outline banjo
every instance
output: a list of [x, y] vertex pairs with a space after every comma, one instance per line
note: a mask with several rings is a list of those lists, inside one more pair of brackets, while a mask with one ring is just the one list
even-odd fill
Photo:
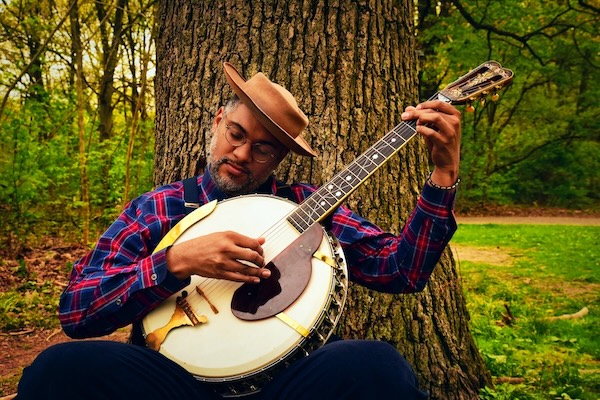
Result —
[[[191, 282], [183, 291], [168, 298], [143, 319], [142, 326], [147, 345], [179, 364], [201, 381], [214, 385], [214, 389], [223, 397], [236, 397], [256, 392], [275, 375], [295, 360], [303, 357], [325, 344], [335, 329], [344, 307], [348, 283], [345, 257], [338, 241], [319, 224], [360, 185], [416, 135], [416, 121], [410, 121], [399, 124], [354, 161], [300, 204], [271, 195], [248, 195], [208, 203], [189, 214], [167, 233], [154, 251], [217, 231], [232, 230], [251, 237], [265, 237], [263, 248], [266, 267], [271, 270], [271, 277], [255, 285], [192, 275]], [[474, 101], [495, 93], [512, 82], [513, 73], [494, 61], [487, 61], [431, 97], [449, 103], [471, 105]]]

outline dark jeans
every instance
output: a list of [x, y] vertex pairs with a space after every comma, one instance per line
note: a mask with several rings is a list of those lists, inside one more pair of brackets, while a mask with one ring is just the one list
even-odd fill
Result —
[[[188, 399], [219, 399], [205, 384], [198, 381], [184, 369], [159, 353], [140, 346], [108, 341], [80, 341], [56, 345], [41, 353], [31, 365], [25, 369], [18, 388], [18, 400], [39, 399], [141, 399], [145, 400]], [[259, 393], [243, 398], [248, 399], [311, 399], [366, 399], [426, 399], [428, 395], [417, 388], [417, 380], [409, 364], [391, 345], [379, 341], [341, 340], [327, 344], [282, 372]]]

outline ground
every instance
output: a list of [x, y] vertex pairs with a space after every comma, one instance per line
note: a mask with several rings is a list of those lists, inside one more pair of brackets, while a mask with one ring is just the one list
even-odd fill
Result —
[[[69, 266], [87, 251], [84, 246], [77, 244], [67, 244], [63, 241], [56, 239], [49, 239], [34, 248], [24, 248], [20, 254], [30, 274], [26, 276], [18, 272], [21, 264], [16, 259], [3, 256], [0, 261], [0, 293], [22, 286], [24, 280], [30, 280], [35, 279], [35, 283], [38, 287], [49, 281], [55, 286], [61, 288], [66, 286]], [[52, 345], [70, 340], [59, 327], [49, 329], [28, 329], [5, 332], [0, 332], [0, 399], [16, 391], [16, 384], [23, 368], [30, 364], [36, 356], [44, 349]], [[126, 341], [128, 336], [128, 330], [120, 330], [105, 338], [111, 340]]]
[[[44, 349], [52, 345], [71, 340], [57, 327], [49, 330], [31, 329], [8, 332], [0, 332], [0, 396], [7, 396], [16, 391], [16, 385], [23, 369]], [[22, 254], [28, 268], [35, 268], [37, 284], [49, 281], [60, 287], [65, 287], [67, 280], [66, 266], [72, 263], [86, 252], [84, 246], [66, 243], [52, 238], [36, 248], [25, 249]], [[472, 212], [467, 215], [458, 215], [458, 223], [524, 223], [600, 225], [600, 215], [586, 213], [582, 214], [559, 210], [543, 213], [533, 210], [526, 211], [522, 210], [496, 209], [496, 216], [485, 215], [486, 209], [478, 213]], [[491, 251], [454, 246], [455, 255], [462, 260], [476, 261], [482, 259], [505, 263], [507, 255]], [[19, 265], [18, 261], [4, 258], [0, 266], [0, 292], [13, 287], [19, 278], [14, 271]], [[126, 341], [128, 336], [128, 329], [122, 329], [105, 338], [109, 340]]]
[[[6, 396], [12, 393], [16, 392], [16, 385], [21, 373], [22, 369], [29, 365], [42, 350], [52, 345], [72, 340], [65, 335], [60, 328], [50, 330], [31, 330], [9, 334], [4, 333], [0, 334], [0, 365], [1, 369], [0, 382], [0, 396]], [[126, 341], [129, 333], [125, 330], [121, 330], [103, 338], [109, 340]]]

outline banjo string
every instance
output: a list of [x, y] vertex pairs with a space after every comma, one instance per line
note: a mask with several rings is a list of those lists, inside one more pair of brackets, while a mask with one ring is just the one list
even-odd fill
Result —
[[[203, 303], [207, 301], [211, 302], [210, 298], [218, 298], [223, 294], [229, 292], [232, 287], [239, 283], [237, 282], [213, 278], [204, 278], [203, 281], [196, 285], [204, 295], [195, 290], [187, 295], [186, 300], [194, 311]], [[297, 233], [287, 227], [287, 218], [294, 212], [292, 211], [264, 232], [261, 236], [265, 238], [265, 242], [263, 248], [265, 254], [269, 254], [274, 253], [277, 249], [281, 249], [292, 243], [297, 237]], [[265, 263], [271, 261], [266, 259]]]

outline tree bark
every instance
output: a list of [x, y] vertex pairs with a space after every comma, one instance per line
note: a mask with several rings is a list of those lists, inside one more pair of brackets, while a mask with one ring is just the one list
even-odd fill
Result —
[[[404, 106], [417, 102], [417, 62], [412, 24], [412, 1], [292, 1], [284, 2], [231, 0], [224, 2], [217, 1], [159, 2], [157, 50], [155, 184], [161, 184], [200, 173], [206, 164], [212, 118], [217, 109], [232, 93], [223, 77], [222, 62], [231, 61], [247, 78], [260, 71], [290, 90], [311, 120], [305, 136], [319, 155], [315, 160], [290, 155], [277, 170], [279, 178], [321, 184], [353, 160], [398, 123]], [[476, 399], [479, 388], [492, 383], [468, 328], [468, 315], [455, 265], [448, 250], [440, 262], [427, 288], [420, 294], [395, 296], [372, 292], [356, 286], [350, 288], [348, 304], [338, 332], [348, 338], [370, 338], [389, 341], [414, 365], [422, 386], [435, 398], [454, 399]], [[390, 231], [399, 232], [415, 204], [428, 170], [426, 146], [417, 138], [405, 147], [349, 198], [348, 206]]]

